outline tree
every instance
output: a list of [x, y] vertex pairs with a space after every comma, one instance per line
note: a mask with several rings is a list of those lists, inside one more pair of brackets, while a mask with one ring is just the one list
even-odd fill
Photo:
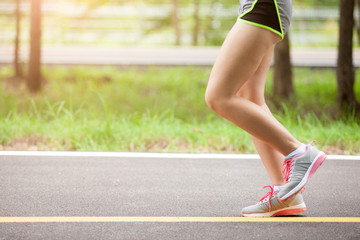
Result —
[[360, 106], [356, 99], [354, 91], [355, 72], [354, 71], [352, 56], [353, 35], [354, 19], [354, 8], [355, 0], [340, 0], [340, 22], [339, 41], [338, 50], [337, 73], [337, 98], [339, 105], [340, 109], [346, 111], [355, 109], [358, 113], [360, 110]]
[[42, 83], [41, 68], [41, 61], [40, 63], [41, 57], [41, 0], [31, 0], [31, 15], [30, 38], [30, 49], [29, 64], [29, 68], [27, 80], [27, 85], [29, 90], [34, 93], [38, 92], [41, 88]]
[[355, 24], [356, 29], [358, 38], [358, 43], [360, 46], [360, 0], [356, 0], [358, 7], [358, 19], [356, 19]]
[[21, 1], [20, 0], [16, 0], [15, 12], [16, 24], [15, 40], [14, 55], [14, 62], [15, 78], [18, 79], [22, 78], [23, 75], [19, 59], [19, 54], [20, 36], [20, 28], [21, 16], [20, 5]]
[[193, 35], [193, 44], [194, 46], [198, 45], [198, 38], [200, 25], [199, 10], [200, 0], [194, 0], [194, 11], [193, 18], [194, 22]]
[[286, 34], [283, 40], [276, 45], [274, 52], [274, 63], [273, 67], [274, 71], [273, 78], [274, 83], [273, 94], [277, 97], [281, 99], [289, 99], [292, 94], [293, 96], [294, 92], [292, 81], [292, 67], [290, 59], [290, 47], [288, 34]]
[[173, 0], [173, 23], [175, 31], [175, 43], [176, 45], [180, 45], [181, 44], [180, 27], [178, 12], [179, 9], [178, 4], [178, 0]]

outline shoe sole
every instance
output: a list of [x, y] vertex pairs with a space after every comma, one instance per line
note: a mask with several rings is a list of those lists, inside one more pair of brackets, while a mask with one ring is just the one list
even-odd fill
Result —
[[277, 211], [268, 212], [264, 213], [258, 213], [246, 214], [242, 214], [243, 217], [273, 217], [277, 216], [294, 215], [299, 214], [305, 211], [306, 211], [306, 206], [304, 202], [303, 203], [290, 207], [277, 210]]
[[299, 184], [286, 194], [282, 197], [278, 199], [281, 201], [285, 201], [286, 200], [297, 193], [305, 186], [307, 182], [310, 178], [322, 164], [325, 160], [327, 156], [325, 153], [321, 152], [319, 152], [318, 155], [317, 155], [302, 179]]

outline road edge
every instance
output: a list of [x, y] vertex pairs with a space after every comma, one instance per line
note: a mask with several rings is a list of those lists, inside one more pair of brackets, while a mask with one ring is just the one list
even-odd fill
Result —
[[[0, 157], [4, 156], [43, 157], [95, 157], [118, 158], [143, 158], [174, 159], [226, 159], [249, 160], [259, 160], [260, 158], [258, 154], [234, 154], [212, 153], [169, 153], [129, 152], [102, 152], [80, 151], [0, 151]], [[360, 155], [328, 155], [327, 160], [343, 160], [360, 161]]]

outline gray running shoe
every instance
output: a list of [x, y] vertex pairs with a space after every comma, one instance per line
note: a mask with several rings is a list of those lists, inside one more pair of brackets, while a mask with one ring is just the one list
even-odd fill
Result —
[[265, 186], [266, 187], [270, 187], [271, 190], [262, 198], [260, 200], [257, 204], [251, 206], [245, 207], [242, 211], [242, 217], [269, 217], [285, 215], [293, 215], [301, 213], [306, 210], [306, 206], [303, 200], [302, 194], [299, 193], [289, 198], [285, 201], [280, 201], [277, 196], [278, 192], [274, 192], [272, 186]]
[[312, 146], [313, 143], [307, 145], [307, 149], [305, 153], [299, 156], [294, 157], [290, 159], [285, 159], [283, 166], [283, 176], [286, 183], [282, 189], [279, 193], [278, 196], [281, 201], [284, 201], [298, 192], [303, 189], [305, 185], [309, 179], [315, 172], [323, 162], [327, 155], [323, 152], [318, 150]]

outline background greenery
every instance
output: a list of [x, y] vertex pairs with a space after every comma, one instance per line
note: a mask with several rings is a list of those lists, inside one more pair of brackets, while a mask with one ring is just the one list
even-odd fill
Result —
[[[67, 68], [57, 67], [44, 69], [46, 85], [42, 92], [36, 96], [29, 95], [22, 84], [15, 87], [5, 80], [13, 74], [11, 68], [1, 68], [0, 94], [3, 98], [0, 102], [0, 149], [47, 149], [121, 151], [190, 152], [222, 152], [255, 153], [249, 135], [232, 124], [215, 115], [205, 104], [204, 95], [210, 68], [186, 67], [160, 68], [161, 67], [119, 69], [108, 67], [100, 68], [78, 67]], [[307, 142], [316, 140], [318, 145], [329, 153], [346, 154], [360, 154], [359, 119], [350, 116], [339, 118], [336, 105], [336, 86], [335, 71], [328, 70], [294, 69], [296, 97], [288, 102], [280, 102], [272, 97], [271, 71], [268, 78], [266, 92], [268, 103], [275, 115], [300, 141]], [[360, 96], [360, 85], [358, 76], [355, 88], [358, 96]]]
[[[56, 45], [129, 46], [174, 46], [178, 38], [181, 45], [219, 46], [237, 18], [239, 4], [238, 0], [198, 0], [198, 17], [195, 16], [196, 5], [194, 0], [178, 0], [177, 8], [178, 16], [178, 36], [176, 36], [174, 18], [174, 0], [136, 0], [132, 1], [118, 0], [68, 0], [62, 1], [48, 0], [43, 2], [43, 30], [42, 41], [43, 45]], [[339, 2], [335, 0], [293, 0], [293, 15], [290, 32], [293, 47], [336, 48], [338, 32], [338, 14]], [[14, 22], [15, 22], [14, 13], [11, 7], [15, 2], [11, 0], [2, 0], [0, 4], [0, 45], [13, 45], [15, 31]], [[26, 48], [29, 38], [29, 0], [22, 0], [21, 45]], [[198, 39], [197, 44], [193, 41], [195, 33]]]
[[[210, 69], [194, 67], [162, 68], [158, 67], [118, 69], [109, 67], [97, 68], [93, 67], [43, 68], [46, 84], [41, 93], [35, 96], [30, 96], [23, 83], [14, 83], [12, 68], [2, 67], [0, 71], [0, 149], [56, 149], [79, 150], [202, 152], [228, 152], [255, 153], [248, 134], [222, 119], [209, 110], [204, 101], [204, 93]], [[173, 0], [137, 0], [133, 1], [117, 0], [67, 0], [63, 2], [49, 0], [44, 3], [43, 22], [43, 46], [55, 45], [96, 46], [155, 46], [174, 45]], [[339, 117], [336, 100], [336, 79], [334, 70], [294, 69], [296, 96], [288, 102], [282, 102], [272, 96], [271, 71], [267, 85], [266, 94], [269, 105], [279, 120], [301, 141], [308, 142], [314, 140], [329, 153], [360, 154], [359, 120], [350, 113], [344, 117]], [[336, 48], [338, 31], [338, 0], [293, 0], [295, 12], [290, 33], [293, 47], [317, 47]], [[199, 45], [220, 45], [235, 19], [238, 5], [237, 0], [200, 0]], [[10, 0], [0, 2], [0, 45], [6, 48], [13, 45], [14, 27], [14, 13], [7, 7], [15, 3]], [[195, 21], [193, 14], [195, 0], [180, 0], [181, 45], [190, 45]], [[21, 30], [21, 51], [26, 48], [29, 38], [29, 0], [23, 0]], [[154, 10], [144, 13], [150, 6], [160, 6], [163, 12]], [[118, 13], [124, 10], [135, 10], [133, 15]], [[356, 96], [360, 95], [359, 79], [355, 86]], [[123, 5], [133, 8], [114, 8]]]

